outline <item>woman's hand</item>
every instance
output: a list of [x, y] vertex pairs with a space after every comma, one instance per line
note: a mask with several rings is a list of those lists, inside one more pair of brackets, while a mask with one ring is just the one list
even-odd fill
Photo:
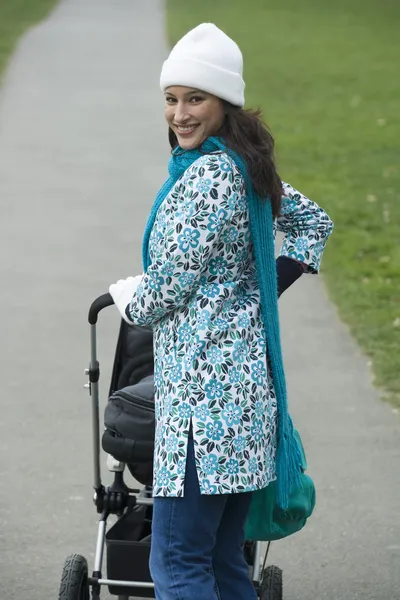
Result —
[[112, 297], [117, 308], [122, 318], [128, 323], [132, 324], [132, 321], [127, 317], [126, 312], [127, 307], [131, 302], [142, 279], [142, 275], [134, 277], [129, 277], [125, 279], [118, 280], [117, 283], [110, 285], [109, 292]]

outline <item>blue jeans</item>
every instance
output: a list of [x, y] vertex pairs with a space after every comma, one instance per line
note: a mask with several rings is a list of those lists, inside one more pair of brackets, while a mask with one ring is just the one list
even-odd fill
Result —
[[249, 568], [243, 554], [244, 527], [251, 499], [251, 493], [245, 493], [226, 495], [201, 495], [195, 466], [193, 440], [189, 437], [185, 479], [184, 498], [160, 497], [154, 499], [150, 569], [155, 586], [156, 600], [257, 600], [257, 595], [249, 576]]

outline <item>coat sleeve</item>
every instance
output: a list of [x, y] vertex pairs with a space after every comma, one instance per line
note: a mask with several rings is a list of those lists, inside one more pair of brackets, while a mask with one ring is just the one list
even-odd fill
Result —
[[231, 220], [234, 212], [231, 197], [239, 192], [241, 177], [234, 174], [234, 166], [229, 162], [229, 171], [219, 172], [222, 176], [215, 176], [215, 162], [203, 158], [194, 163], [185, 174], [184, 181], [172, 190], [172, 196], [177, 195], [174, 205], [167, 212], [164, 233], [155, 237], [150, 243], [152, 264], [144, 274], [135, 294], [127, 308], [127, 316], [134, 323], [141, 325], [151, 325], [163, 318], [170, 312], [188, 303], [190, 298], [201, 285], [205, 285], [201, 277], [206, 270], [216, 245], [227, 242], [233, 228]]
[[282, 199], [281, 213], [276, 222], [276, 228], [285, 234], [279, 255], [288, 257], [303, 263], [306, 272], [313, 273], [318, 273], [326, 242], [333, 229], [333, 223], [325, 211], [315, 203], [288, 184], [283, 182], [284, 195]]

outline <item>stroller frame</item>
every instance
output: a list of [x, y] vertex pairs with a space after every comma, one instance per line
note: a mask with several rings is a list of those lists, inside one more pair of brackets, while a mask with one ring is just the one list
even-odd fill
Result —
[[[147, 581], [136, 581], [120, 580], [103, 577], [102, 573], [107, 524], [107, 520], [110, 515], [115, 515], [120, 518], [126, 511], [136, 506], [152, 506], [151, 488], [146, 486], [142, 489], [131, 489], [124, 483], [123, 474], [126, 465], [108, 454], [107, 466], [109, 471], [114, 473], [114, 482], [106, 488], [102, 483], [101, 476], [100, 455], [101, 451], [100, 442], [99, 388], [100, 369], [97, 354], [97, 341], [96, 326], [99, 312], [114, 303], [111, 295], [107, 293], [97, 298], [92, 304], [89, 311], [91, 357], [89, 367], [84, 371], [90, 380], [83, 386], [88, 390], [91, 397], [92, 416], [94, 491], [93, 501], [100, 516], [98, 527], [93, 572], [89, 577], [86, 559], [76, 554], [70, 555], [65, 562], [59, 596], [59, 600], [89, 600], [91, 587], [91, 600], [99, 600], [102, 586], [125, 589], [131, 589], [133, 593], [147, 590], [147, 594], [154, 589], [154, 583]], [[261, 600], [282, 600], [282, 571], [276, 566], [265, 567], [270, 545], [269, 541], [261, 566], [261, 541], [245, 542], [244, 549], [254, 587]], [[71, 583], [71, 566], [74, 562], [75, 575], [78, 568], [80, 574], [79, 585]], [[140, 596], [117, 595], [119, 600], [126, 600]]]

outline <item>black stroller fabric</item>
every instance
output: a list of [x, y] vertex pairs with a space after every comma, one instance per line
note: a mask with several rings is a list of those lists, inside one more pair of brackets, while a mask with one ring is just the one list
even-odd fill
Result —
[[154, 375], [153, 340], [152, 330], [146, 327], [130, 326], [122, 320], [119, 334], [114, 362], [109, 399], [106, 407], [104, 420], [105, 428], [102, 439], [103, 450], [113, 456], [118, 460], [127, 464], [130, 471], [135, 479], [144, 485], [152, 485], [155, 423], [154, 400]]
[[143, 327], [135, 325], [129, 325], [122, 319], [117, 344], [109, 395], [110, 396], [116, 391], [128, 386], [134, 385], [149, 375], [154, 375], [153, 335], [151, 327]]

